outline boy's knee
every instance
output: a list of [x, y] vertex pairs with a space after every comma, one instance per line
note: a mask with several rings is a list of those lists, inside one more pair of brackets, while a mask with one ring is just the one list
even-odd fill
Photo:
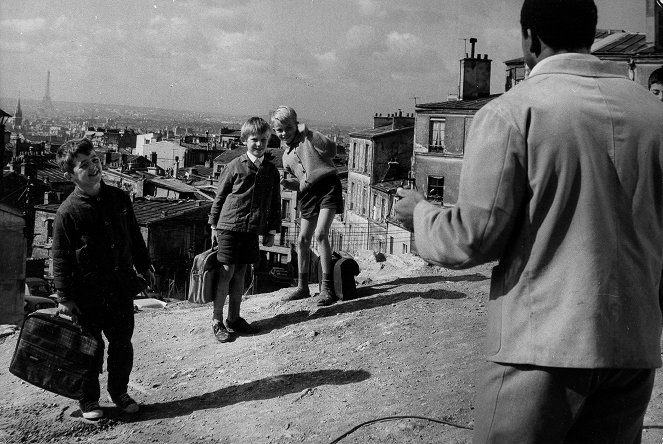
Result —
[[322, 230], [320, 231], [316, 231], [314, 235], [315, 239], [317, 243], [321, 243], [327, 241], [328, 239], [328, 231], [326, 230]]
[[309, 248], [311, 244], [311, 240], [305, 237], [301, 236], [298, 239], [298, 245], [299, 249], [305, 249]]

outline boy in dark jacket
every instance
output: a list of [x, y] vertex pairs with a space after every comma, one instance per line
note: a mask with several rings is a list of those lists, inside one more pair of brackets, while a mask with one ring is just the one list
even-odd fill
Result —
[[[244, 292], [244, 278], [246, 271], [246, 265], [256, 263], [259, 258], [259, 235], [262, 236], [262, 245], [273, 246], [275, 235], [281, 224], [280, 203], [280, 175], [274, 164], [264, 156], [271, 131], [269, 124], [260, 117], [252, 117], [241, 127], [241, 137], [247, 146], [247, 152], [226, 165], [219, 178], [218, 189], [210, 212], [209, 221], [212, 231], [212, 243], [218, 243], [217, 259], [220, 264], [213, 313], [213, 332], [218, 342], [227, 342], [232, 339], [232, 334], [250, 334], [256, 332], [256, 328], [240, 316], [241, 299]], [[225, 299], [229, 292], [228, 317], [224, 321], [223, 310]]]
[[[122, 190], [105, 185], [101, 179], [101, 164], [91, 142], [85, 139], [67, 141], [58, 151], [56, 158], [66, 178], [76, 185], [75, 190], [60, 206], [55, 216], [53, 236], [53, 264], [55, 284], [58, 296], [58, 312], [67, 315], [87, 329], [103, 344], [102, 331], [108, 341], [108, 390], [112, 402], [127, 413], [136, 413], [140, 406], [126, 393], [133, 362], [133, 351], [131, 340], [134, 328], [133, 297], [142, 290], [142, 282], [153, 283], [154, 277], [149, 255], [137, 224], [129, 197]], [[96, 420], [104, 415], [99, 406], [100, 388], [98, 373], [88, 371], [83, 384], [84, 397], [79, 401], [83, 417]], [[99, 370], [103, 363], [103, 352], [99, 357]], [[143, 275], [144, 280], [138, 279], [135, 269]]]

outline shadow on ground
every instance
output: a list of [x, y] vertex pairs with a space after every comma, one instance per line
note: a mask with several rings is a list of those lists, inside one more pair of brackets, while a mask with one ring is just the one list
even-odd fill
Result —
[[[300, 310], [292, 312], [279, 314], [271, 318], [258, 320], [252, 323], [259, 330], [258, 335], [265, 334], [275, 329], [282, 328], [305, 321], [374, 308], [397, 303], [413, 298], [436, 299], [440, 300], [447, 299], [461, 299], [466, 297], [466, 293], [438, 289], [434, 289], [422, 292], [385, 293], [399, 286], [388, 283], [381, 283], [374, 286], [360, 287], [358, 291], [358, 298], [348, 301], [341, 301], [331, 306], [320, 308], [313, 312], [306, 310]], [[315, 298], [311, 298], [309, 303], [315, 306]]]
[[141, 405], [141, 411], [134, 416], [122, 415], [122, 419], [128, 422], [139, 422], [149, 420], [178, 417], [188, 415], [194, 411], [224, 407], [242, 402], [275, 398], [286, 395], [296, 393], [322, 385], [339, 385], [355, 383], [370, 378], [370, 373], [363, 370], [338, 370], [334, 369], [279, 375], [237, 385], [227, 387], [208, 393], [179, 400]]

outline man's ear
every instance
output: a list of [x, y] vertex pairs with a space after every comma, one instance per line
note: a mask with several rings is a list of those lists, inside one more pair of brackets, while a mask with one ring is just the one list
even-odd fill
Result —
[[538, 57], [541, 53], [541, 43], [540, 39], [536, 33], [533, 30], [529, 29], [527, 31], [530, 37], [530, 51]]

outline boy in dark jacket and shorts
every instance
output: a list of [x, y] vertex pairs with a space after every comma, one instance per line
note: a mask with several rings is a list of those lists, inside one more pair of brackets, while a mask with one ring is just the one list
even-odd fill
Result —
[[[262, 245], [272, 246], [276, 232], [280, 229], [281, 222], [280, 203], [280, 175], [275, 165], [264, 156], [271, 131], [269, 124], [262, 118], [252, 117], [241, 127], [241, 139], [247, 143], [247, 152], [226, 165], [220, 176], [216, 195], [210, 212], [209, 223], [212, 229], [212, 243], [218, 243], [217, 259], [220, 265], [213, 312], [213, 332], [218, 342], [229, 342], [234, 334], [252, 334], [257, 329], [240, 316], [240, 306], [244, 288], [244, 279], [247, 264], [253, 264], [259, 261], [259, 235], [262, 236]], [[223, 319], [223, 306], [229, 293], [228, 316]]]
[[310, 296], [308, 285], [308, 272], [311, 241], [314, 235], [318, 245], [322, 275], [321, 290], [317, 304], [321, 306], [332, 305], [337, 299], [332, 286], [332, 254], [329, 239], [329, 231], [335, 215], [343, 212], [342, 188], [333, 159], [337, 152], [336, 144], [317, 131], [310, 130], [303, 124], [298, 124], [296, 111], [288, 106], [282, 106], [276, 109], [271, 119], [275, 133], [281, 139], [284, 150], [283, 163], [285, 171], [295, 177], [283, 179], [282, 186], [298, 192], [298, 199], [301, 216], [301, 229], [298, 241], [298, 288], [283, 300], [288, 301], [302, 299]]

